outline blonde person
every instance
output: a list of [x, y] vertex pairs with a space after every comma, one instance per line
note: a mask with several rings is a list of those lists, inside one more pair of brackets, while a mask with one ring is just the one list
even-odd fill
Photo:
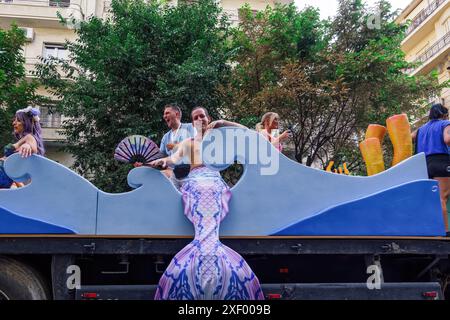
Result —
[[256, 126], [256, 130], [261, 134], [277, 149], [281, 152], [283, 148], [282, 145], [283, 142], [290, 138], [292, 132], [289, 130], [284, 131], [282, 134], [279, 134], [279, 115], [273, 112], [269, 112], [264, 114], [262, 118], [260, 123]]

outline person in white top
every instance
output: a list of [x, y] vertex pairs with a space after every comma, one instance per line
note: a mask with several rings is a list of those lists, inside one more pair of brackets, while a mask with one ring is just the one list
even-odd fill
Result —
[[[196, 136], [196, 130], [191, 123], [181, 123], [182, 112], [179, 106], [174, 103], [164, 106], [164, 111], [163, 118], [170, 130], [161, 138], [160, 151], [167, 156], [172, 156], [178, 149], [180, 143], [187, 139], [192, 138]], [[181, 181], [176, 176], [175, 172], [176, 166], [169, 166], [164, 172], [164, 173], [178, 189], [181, 185]]]
[[175, 153], [177, 149], [179, 144], [183, 141], [187, 139], [195, 137], [196, 133], [195, 129], [191, 123], [181, 123], [182, 112], [179, 106], [174, 103], [165, 106], [164, 111], [163, 118], [170, 130], [170, 131], [165, 134], [161, 141], [160, 149], [166, 156], [170, 156]]
[[279, 134], [279, 115], [273, 112], [269, 112], [264, 114], [262, 118], [260, 123], [256, 125], [256, 130], [266, 138], [275, 148], [281, 152], [283, 148], [281, 143], [283, 142], [291, 137], [291, 131], [289, 130], [284, 131], [282, 134]]

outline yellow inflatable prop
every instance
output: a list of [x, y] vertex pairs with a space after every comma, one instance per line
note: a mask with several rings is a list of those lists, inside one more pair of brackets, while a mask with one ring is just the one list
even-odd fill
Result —
[[382, 144], [387, 130], [385, 126], [370, 124], [366, 132], [366, 136], [365, 139], [376, 138], [378, 138], [379, 139], [381, 144]]
[[368, 176], [372, 176], [382, 172], [385, 170], [385, 166], [383, 156], [380, 139], [378, 138], [370, 138], [360, 143], [360, 149], [364, 160], [366, 164]]
[[406, 114], [402, 114], [400, 115], [396, 115], [386, 120], [388, 132], [394, 149], [394, 154], [392, 166], [394, 166], [412, 156], [413, 152], [413, 146], [410, 125]]

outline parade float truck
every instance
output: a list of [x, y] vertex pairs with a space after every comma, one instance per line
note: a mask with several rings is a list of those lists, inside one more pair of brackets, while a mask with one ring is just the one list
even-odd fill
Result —
[[[437, 182], [428, 179], [425, 154], [415, 155], [388, 170], [369, 177], [339, 175], [307, 167], [292, 161], [278, 152], [264, 139], [255, 132], [236, 128], [222, 128], [203, 141], [204, 164], [220, 171], [237, 161], [244, 165], [244, 174], [233, 188], [228, 217], [221, 223], [220, 232], [222, 242], [242, 255], [260, 280], [266, 299], [445, 299], [450, 271], [449, 264], [450, 242], [446, 239]], [[160, 171], [147, 167], [134, 169], [129, 173], [128, 182], [134, 191], [121, 194], [107, 194], [65, 167], [48, 159], [35, 155], [25, 160], [15, 153], [4, 162], [5, 172], [14, 180], [28, 183], [24, 188], [0, 190], [0, 299], [53, 299], [57, 300], [110, 299], [153, 299], [159, 279], [174, 255], [193, 239], [193, 227], [183, 213], [182, 195]], [[259, 150], [252, 150], [255, 140]]]

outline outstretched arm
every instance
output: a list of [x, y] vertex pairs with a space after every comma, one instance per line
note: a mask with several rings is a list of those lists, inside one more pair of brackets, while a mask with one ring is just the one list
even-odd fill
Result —
[[207, 129], [216, 129], [224, 127], [236, 127], [245, 129], [249, 129], [248, 128], [240, 124], [233, 122], [225, 120], [220, 120], [212, 122], [208, 125]]
[[274, 137], [269, 134], [268, 134], [266, 130], [264, 130], [260, 132], [260, 133], [275, 146], [276, 146], [280, 143], [290, 138], [291, 131], [289, 130], [287, 130], [284, 132], [278, 137]]
[[26, 158], [32, 155], [37, 153], [37, 143], [34, 137], [30, 134], [28, 134], [17, 142], [17, 143], [13, 145], [15, 148], [17, 152], [21, 154], [22, 158]]
[[161, 167], [164, 169], [171, 165], [175, 165], [179, 163], [180, 163], [183, 158], [185, 153], [185, 149], [189, 144], [190, 140], [186, 140], [181, 143], [181, 144], [176, 152], [172, 155], [168, 157], [156, 160], [149, 163], [149, 167], [150, 166], [154, 168], [157, 167]]

